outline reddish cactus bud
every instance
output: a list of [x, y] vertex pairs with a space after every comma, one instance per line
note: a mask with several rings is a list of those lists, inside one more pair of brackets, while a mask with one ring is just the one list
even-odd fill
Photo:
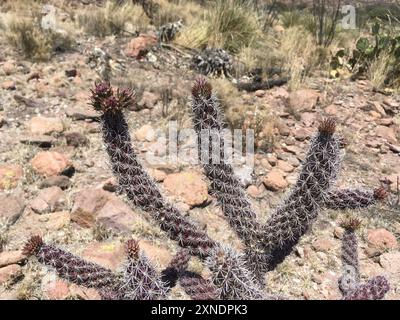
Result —
[[318, 129], [321, 134], [331, 135], [335, 133], [336, 127], [336, 121], [334, 118], [330, 117], [331, 118], [327, 118], [322, 121], [319, 126]]
[[203, 97], [208, 99], [211, 97], [212, 93], [212, 87], [211, 85], [205, 78], [201, 77], [197, 79], [196, 80], [192, 88], [192, 93], [193, 97], [198, 98]]
[[385, 189], [384, 187], [379, 187], [374, 190], [374, 195], [375, 199], [379, 200], [383, 200], [387, 198], [388, 197], [388, 193]]
[[41, 237], [39, 236], [32, 236], [27, 242], [24, 247], [23, 250], [23, 254], [27, 256], [35, 255], [41, 248], [43, 244], [43, 241]]
[[359, 228], [361, 224], [361, 220], [357, 218], [349, 217], [350, 218], [346, 218], [339, 222], [340, 226], [346, 230], [350, 231], [354, 231], [358, 229]]
[[136, 259], [138, 258], [139, 250], [139, 245], [137, 241], [133, 239], [131, 239], [127, 241], [125, 250], [126, 250], [127, 257], [130, 259]]

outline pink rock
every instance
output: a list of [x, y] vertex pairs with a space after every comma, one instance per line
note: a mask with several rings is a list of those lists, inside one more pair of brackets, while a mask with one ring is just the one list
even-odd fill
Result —
[[293, 132], [295, 139], [299, 141], [303, 141], [312, 136], [312, 131], [304, 128], [299, 128]]
[[194, 171], [186, 171], [182, 172], [173, 174], [168, 174], [163, 183], [165, 189], [171, 194], [175, 196], [180, 199], [191, 207], [204, 205], [209, 201], [207, 183], [202, 179], [202, 175]]
[[368, 230], [367, 238], [368, 244], [372, 247], [377, 249], [382, 250], [397, 248], [398, 245], [396, 237], [390, 232], [385, 229], [382, 228], [378, 229]]
[[57, 152], [51, 151], [42, 151], [37, 154], [31, 161], [32, 166], [35, 171], [44, 176], [58, 175], [72, 165], [71, 161], [64, 155]]
[[17, 264], [21, 262], [26, 259], [26, 256], [22, 254], [22, 252], [21, 250], [17, 250], [15, 251], [8, 251], [0, 252], [0, 268], [6, 266], [13, 264]]
[[318, 103], [320, 99], [320, 94], [317, 92], [313, 90], [309, 89], [301, 89], [290, 93], [289, 98], [289, 107], [293, 110], [295, 110], [299, 112], [304, 111], [311, 111], [315, 108]]
[[6, 75], [10, 75], [15, 72], [16, 69], [15, 62], [10, 60], [5, 62], [4, 63], [2, 67], [3, 70]]
[[113, 229], [113, 230], [121, 232], [129, 232], [133, 230], [138, 221], [137, 217], [130, 207], [121, 200], [115, 196], [111, 196], [109, 200], [105, 204], [97, 213], [96, 217], [96, 221], [107, 228]]
[[125, 258], [125, 254], [124, 245], [118, 242], [102, 242], [90, 243], [83, 252], [82, 255], [83, 258], [96, 263], [104, 267], [114, 270], [118, 269], [122, 264]]
[[73, 207], [71, 211], [71, 219], [75, 222], [84, 227], [92, 227], [95, 223], [96, 215], [104, 206], [109, 199], [112, 194], [101, 189], [87, 189], [82, 191], [81, 191], [75, 195], [74, 203]]
[[14, 90], [16, 89], [16, 85], [14, 81], [10, 80], [2, 82], [0, 86], [1, 86], [2, 89], [7, 90]]
[[400, 252], [396, 251], [397, 252], [389, 252], [383, 253], [380, 257], [380, 265], [388, 272], [397, 276], [399, 276], [400, 274]]
[[22, 275], [22, 267], [16, 264], [12, 264], [1, 268], [0, 269], [0, 285], [4, 284], [13, 280], [17, 278]]
[[288, 184], [284, 178], [280, 170], [276, 169], [272, 169], [263, 180], [263, 182], [266, 188], [273, 191], [277, 191], [285, 188], [289, 185]]
[[137, 108], [138, 106], [139, 110], [144, 109], [152, 109], [157, 103], [160, 99], [159, 98], [156, 94], [153, 93], [148, 91], [144, 91], [142, 95], [141, 99], [138, 103]]
[[115, 195], [101, 189], [87, 189], [76, 194], [74, 204], [71, 213], [71, 219], [83, 227], [93, 227], [97, 222], [105, 227], [121, 232], [131, 232], [134, 228], [140, 218], [133, 212], [131, 208]]
[[379, 116], [385, 117], [386, 115], [385, 109], [382, 106], [378, 101], [373, 101], [372, 104], [373, 102], [374, 111], [375, 111], [381, 115]]
[[23, 171], [22, 167], [18, 165], [6, 164], [1, 164], [0, 167], [0, 190], [6, 190], [15, 188], [17, 186], [23, 175]]
[[36, 198], [31, 201], [30, 205], [32, 210], [39, 214], [48, 213], [57, 210], [62, 200], [63, 192], [61, 188], [55, 186], [47, 188], [41, 190]]
[[48, 215], [49, 217], [45, 224], [45, 228], [50, 231], [56, 231], [61, 229], [69, 225], [70, 221], [70, 212], [61, 211], [59, 212], [55, 212]]
[[0, 220], [14, 222], [20, 217], [25, 207], [23, 197], [19, 197], [11, 195], [0, 195], [0, 204], [1, 202], [0, 211]]
[[385, 139], [390, 143], [396, 144], [397, 143], [397, 139], [396, 134], [393, 128], [384, 126], [378, 126], [375, 131], [375, 132], [377, 136]]
[[135, 136], [138, 141], [146, 141], [150, 142], [154, 141], [156, 137], [155, 132], [151, 125], [146, 124], [146, 125], [143, 126], [135, 132]]
[[142, 34], [137, 37], [132, 39], [128, 44], [125, 50], [126, 55], [134, 58], [139, 59], [146, 55], [150, 47], [156, 44], [157, 42], [157, 37], [153, 35]]
[[53, 300], [65, 300], [70, 294], [69, 286], [67, 282], [63, 280], [57, 279], [57, 280], [49, 282], [44, 286], [43, 290], [48, 299]]
[[320, 252], [327, 252], [334, 248], [335, 244], [333, 241], [327, 238], [317, 238], [312, 244], [313, 249]]
[[63, 132], [64, 128], [63, 124], [60, 118], [54, 118], [38, 117], [34, 117], [30, 120], [29, 125], [30, 131], [32, 134], [43, 135], [54, 133], [59, 133]]
[[278, 160], [277, 168], [278, 168], [284, 172], [292, 172], [294, 169], [294, 167], [290, 164], [287, 162], [282, 160]]
[[167, 175], [166, 174], [164, 171], [157, 169], [150, 169], [149, 172], [150, 175], [155, 181], [160, 182], [164, 181]]
[[266, 92], [265, 90], [259, 90], [255, 91], [255, 96], [260, 97], [260, 98], [264, 96]]
[[254, 185], [251, 185], [247, 188], [247, 192], [251, 197], [256, 198], [260, 197], [261, 195], [261, 191], [258, 187]]

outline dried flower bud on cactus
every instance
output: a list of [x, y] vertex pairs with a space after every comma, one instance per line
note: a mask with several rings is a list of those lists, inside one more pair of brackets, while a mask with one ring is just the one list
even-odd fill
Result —
[[69, 281], [79, 285], [83, 285], [87, 287], [100, 288], [115, 288], [119, 283], [118, 277], [110, 270], [91, 262], [86, 261], [70, 253], [56, 247], [52, 245], [48, 245], [43, 242], [41, 238], [37, 236], [33, 236], [26, 244], [23, 250], [24, 253], [28, 255], [35, 255], [39, 262], [55, 269], [55, 270], [59, 276]]
[[384, 188], [378, 188], [374, 190], [358, 189], [344, 189], [332, 190], [327, 193], [324, 202], [324, 206], [327, 208], [336, 210], [353, 209], [364, 208], [375, 204], [379, 201], [383, 200], [387, 197], [387, 193]]
[[129, 240], [126, 246], [127, 258], [127, 262], [124, 269], [123, 284], [118, 290], [123, 293], [123, 299], [132, 300], [157, 300], [166, 298], [167, 290], [165, 285], [161, 279], [161, 277], [152, 265], [148, 258], [144, 254], [139, 251], [139, 247], [137, 241], [133, 240]]
[[359, 227], [361, 223], [360, 219], [352, 218], [348, 218], [340, 222], [340, 224], [345, 230], [342, 240], [342, 256], [341, 254], [343, 269], [343, 273], [339, 280], [339, 288], [344, 296], [345, 295], [355, 289], [359, 285], [360, 279], [359, 263], [358, 252], [358, 244], [357, 237], [355, 232]]
[[127, 241], [125, 248], [127, 257], [130, 259], [137, 259], [139, 254], [139, 245], [137, 241], [133, 239], [131, 239]]
[[390, 290], [390, 286], [388, 281], [385, 277], [381, 276], [377, 276], [369, 280], [365, 283], [360, 285], [355, 289], [347, 294], [342, 298], [345, 300], [379, 300], [383, 299], [386, 293]]
[[105, 114], [108, 113], [113, 113], [121, 111], [126, 108], [133, 104], [134, 93], [128, 89], [119, 90], [119, 88], [115, 94], [115, 96], [111, 85], [107, 82], [102, 82], [97, 84], [96, 84], [95, 88], [91, 90], [92, 95], [91, 100], [91, 104], [95, 110], [99, 111]]
[[265, 243], [266, 252], [269, 254], [269, 270], [273, 269], [289, 254], [317, 216], [324, 199], [324, 194], [328, 191], [336, 177], [340, 163], [340, 149], [338, 137], [334, 132], [336, 127], [334, 119], [328, 118], [320, 124], [317, 135], [312, 139], [310, 148], [306, 157], [299, 176], [296, 183], [286, 198], [268, 220], [264, 227]]
[[39, 252], [43, 245], [44, 244], [42, 239], [41, 237], [36, 235], [37, 236], [32, 236], [26, 243], [22, 251], [25, 256], [27, 256], [35, 255]]

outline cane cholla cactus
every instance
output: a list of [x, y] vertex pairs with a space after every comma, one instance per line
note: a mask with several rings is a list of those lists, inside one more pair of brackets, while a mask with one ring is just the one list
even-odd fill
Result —
[[86, 261], [72, 254], [54, 246], [45, 244], [40, 236], [33, 236], [24, 246], [23, 252], [26, 256], [30, 256], [34, 255], [38, 260], [41, 263], [56, 270], [57, 274], [61, 277], [73, 283], [99, 289], [106, 288], [112, 291], [116, 287], [118, 286], [119, 278], [110, 270], [91, 262]]
[[374, 190], [360, 189], [344, 189], [332, 190], [328, 192], [326, 197], [324, 201], [324, 205], [326, 208], [338, 210], [349, 209], [353, 209], [364, 208], [373, 205], [387, 197], [387, 193], [384, 188], [381, 187]]
[[173, 23], [168, 23], [160, 27], [158, 31], [158, 37], [161, 42], [169, 42], [175, 39], [176, 35], [179, 33], [183, 26], [182, 21], [178, 21]]
[[102, 112], [101, 119], [103, 138], [113, 171], [118, 180], [118, 185], [127, 195], [130, 200], [135, 204], [151, 214], [163, 230], [169, 233], [172, 239], [176, 240], [184, 247], [190, 250], [191, 253], [203, 256], [216, 245], [207, 235], [199, 230], [188, 218], [183, 216], [178, 210], [164, 200], [159, 189], [154, 181], [150, 177], [138, 161], [135, 153], [131, 145], [131, 141], [127, 123], [122, 112], [122, 110], [132, 103], [133, 94], [127, 90], [117, 91], [115, 95], [113, 91], [108, 83], [100, 83], [92, 92], [92, 104], [95, 109]]
[[161, 279], [161, 276], [154, 268], [147, 257], [142, 253], [140, 251], [137, 241], [133, 240], [129, 240], [126, 245], [127, 259], [126, 266], [124, 267], [123, 284], [119, 289], [123, 294], [123, 299], [132, 300], [154, 300], [165, 299], [167, 292], [167, 288]]
[[231, 73], [233, 60], [231, 55], [223, 49], [214, 49], [211, 48], [203, 50], [200, 54], [194, 56], [192, 60], [193, 67], [197, 70], [203, 75], [222, 76], [231, 77]]
[[339, 287], [341, 291], [344, 295], [352, 291], [359, 285], [360, 279], [359, 263], [358, 252], [358, 244], [357, 237], [355, 231], [359, 228], [361, 221], [355, 218], [348, 218], [342, 221], [340, 225], [345, 229], [342, 240], [342, 255], [341, 253], [343, 268], [343, 274], [339, 280]]
[[347, 294], [342, 298], [345, 300], [379, 300], [383, 299], [386, 293], [390, 290], [390, 286], [388, 281], [385, 277], [381, 276], [377, 276], [369, 280], [365, 283], [360, 285], [355, 289]]
[[[339, 166], [341, 140], [335, 132], [336, 122], [331, 119], [322, 121], [309, 149], [297, 181], [282, 203], [272, 214], [265, 224], [259, 223], [241, 184], [234, 174], [232, 166], [224, 160], [223, 118], [209, 83], [201, 79], [195, 82], [192, 92], [192, 103], [195, 127], [200, 139], [203, 130], [210, 131], [209, 142], [216, 138], [220, 147], [219, 153], [206, 156], [207, 163], [203, 165], [205, 173], [211, 181], [211, 188], [230, 224], [244, 243], [244, 252], [238, 252], [213, 240], [193, 222], [163, 198], [161, 191], [140, 164], [132, 146], [128, 126], [122, 111], [132, 104], [133, 94], [130, 90], [113, 90], [109, 83], [97, 84], [92, 93], [92, 105], [100, 114], [102, 134], [113, 172], [120, 188], [128, 197], [131, 202], [150, 214], [163, 230], [182, 247], [166, 269], [159, 273], [140, 250], [135, 240], [127, 243], [127, 259], [122, 272], [114, 273], [107, 269], [79, 258], [53, 246], [44, 244], [41, 238], [32, 238], [25, 247], [24, 253], [37, 256], [40, 262], [55, 268], [60, 276], [78, 284], [98, 288], [103, 299], [163, 299], [177, 282], [192, 299], [282, 299], [263, 292], [263, 279], [266, 271], [274, 269], [290, 252], [309, 227], [318, 214], [320, 207], [333, 207], [333, 203], [341, 203], [340, 194], [346, 194], [346, 205], [337, 205], [336, 208], [356, 208], [368, 206], [384, 198], [384, 191], [366, 192], [339, 190], [331, 191], [332, 184], [336, 177]], [[382, 277], [377, 277], [363, 284], [342, 288], [344, 299], [381, 298], [389, 288], [387, 280]], [[358, 267], [357, 255], [349, 255], [349, 250], [356, 246], [356, 240], [349, 230], [343, 248], [343, 265]], [[198, 274], [187, 270], [190, 255], [197, 255], [211, 271], [210, 279], [205, 279]], [[214, 156], [223, 161], [216, 164]]]

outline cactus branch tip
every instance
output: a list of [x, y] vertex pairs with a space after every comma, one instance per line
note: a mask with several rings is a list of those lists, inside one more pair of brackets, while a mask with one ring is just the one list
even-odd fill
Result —
[[205, 98], [210, 98], [212, 94], [212, 87], [210, 83], [208, 82], [206, 78], [202, 77], [198, 77], [195, 81], [193, 86], [192, 89], [192, 95], [196, 98], [204, 97]]
[[349, 218], [344, 218], [344, 219], [340, 221], [340, 226], [346, 230], [349, 231], [353, 231], [357, 230], [360, 226], [361, 224], [361, 220], [357, 218], [351, 217], [347, 217]]
[[335, 118], [331, 117], [328, 118], [324, 119], [320, 122], [318, 129], [321, 134], [333, 135], [335, 133], [336, 129], [336, 125], [337, 123]]
[[135, 93], [130, 89], [117, 89], [115, 93], [109, 82], [99, 82], [101, 83], [96, 83], [94, 89], [91, 89], [91, 104], [95, 110], [104, 113], [114, 113], [122, 110], [130, 106], [134, 103], [134, 99]]
[[386, 191], [384, 187], [379, 187], [374, 190], [374, 198], [378, 200], [383, 200], [388, 197], [388, 192]]
[[37, 235], [35, 235], [30, 238], [25, 245], [22, 252], [23, 252], [24, 255], [29, 256], [36, 254], [39, 251], [43, 244], [43, 241], [41, 237]]
[[128, 258], [132, 259], [136, 259], [138, 258], [139, 250], [139, 246], [138, 241], [134, 240], [135, 239], [131, 239], [127, 241], [125, 247], [125, 251]]

